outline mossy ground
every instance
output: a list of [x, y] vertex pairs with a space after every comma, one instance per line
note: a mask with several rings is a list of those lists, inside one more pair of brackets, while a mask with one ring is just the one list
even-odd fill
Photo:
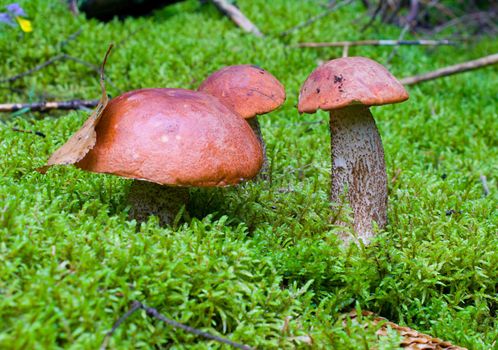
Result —
[[[227, 64], [253, 63], [270, 71], [284, 83], [289, 97], [282, 109], [260, 119], [272, 164], [272, 183], [248, 183], [236, 188], [192, 190], [190, 219], [171, 228], [160, 228], [154, 218], [137, 229], [135, 222], [127, 220], [126, 194], [132, 182], [116, 177], [86, 173], [70, 167], [56, 167], [43, 176], [34, 170], [83, 123], [88, 111], [2, 114], [0, 149], [0, 349], [97, 348], [114, 321], [127, 310], [132, 300], [139, 300], [176, 320], [262, 349], [308, 347], [294, 337], [310, 334], [317, 349], [395, 348], [396, 337], [378, 342], [373, 329], [343, 324], [338, 315], [355, 307], [371, 310], [392, 320], [473, 349], [490, 349], [498, 338], [497, 310], [498, 306], [498, 179], [498, 71], [496, 67], [450, 77], [409, 88], [411, 99], [403, 104], [373, 108], [384, 143], [389, 179], [389, 226], [371, 246], [342, 248], [329, 222], [330, 146], [326, 113], [299, 115], [295, 109], [299, 87], [318, 62], [342, 55], [339, 49], [293, 49], [287, 45], [302, 41], [397, 38], [401, 29], [378, 24], [361, 33], [358, 29], [368, 20], [358, 1], [283, 39], [278, 33], [322, 11], [325, 1], [237, 1], [243, 11], [268, 35], [263, 39], [244, 34], [212, 7], [191, 0], [156, 12], [153, 16], [102, 23], [71, 15], [61, 1], [20, 1], [33, 22], [34, 31], [28, 35], [7, 26], [0, 27], [0, 77], [14, 76], [62, 52], [98, 65], [110, 41], [117, 44], [106, 67], [110, 95], [143, 87], [173, 87], [194, 88], [211, 72]], [[37, 101], [43, 93], [50, 99], [99, 98], [98, 75], [90, 68], [73, 61], [61, 61], [11, 84], [0, 83], [1, 102]], [[387, 67], [400, 78], [498, 51], [497, 39], [483, 38], [457, 47], [402, 47]], [[110, 342], [110, 348], [219, 348], [218, 344], [172, 329], [138, 312], [120, 327]], [[391, 51], [389, 47], [351, 48], [350, 55], [368, 56], [384, 64]], [[13, 126], [44, 132], [47, 138], [12, 131]], [[491, 194], [484, 197], [479, 175], [486, 175]], [[66, 42], [70, 34], [80, 31], [76, 39]], [[282, 328], [290, 315], [289, 328]]]

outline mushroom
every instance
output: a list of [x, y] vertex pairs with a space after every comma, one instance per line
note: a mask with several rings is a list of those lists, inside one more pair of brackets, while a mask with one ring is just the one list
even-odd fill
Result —
[[130, 217], [142, 222], [151, 214], [157, 215], [162, 225], [170, 224], [189, 197], [188, 186], [208, 187], [233, 185], [256, 176], [262, 165], [262, 150], [257, 139], [245, 121], [212, 96], [201, 92], [179, 89], [144, 89], [127, 92], [111, 100], [105, 109], [96, 129], [97, 138], [95, 146], [75, 165], [82, 169], [99, 173], [108, 173], [134, 179], [129, 196], [131, 206]]
[[286, 97], [284, 87], [275, 77], [265, 70], [255, 65], [235, 65], [225, 67], [213, 73], [201, 83], [198, 90], [209, 94], [216, 97], [230, 109], [247, 120], [260, 142], [263, 149], [263, 155], [264, 159], [262, 168], [260, 174], [261, 179], [267, 178], [269, 171], [269, 165], [266, 154], [266, 146], [262, 136], [261, 130], [257, 115], [265, 114], [270, 112], [282, 105]]
[[[302, 86], [299, 97], [298, 108], [300, 113], [314, 113], [319, 109], [330, 112], [330, 124], [332, 155], [332, 181], [331, 200], [337, 211], [343, 206], [344, 196], [348, 199], [354, 215], [354, 229], [360, 240], [367, 244], [373, 236], [373, 227], [372, 220], [376, 222], [379, 228], [383, 228], [387, 222], [387, 180], [382, 142], [375, 123], [368, 107], [401, 102], [408, 99], [408, 95], [401, 83], [380, 64], [370, 59], [362, 57], [348, 57], [331, 60], [313, 71]], [[348, 241], [349, 237], [343, 236], [344, 241]]]

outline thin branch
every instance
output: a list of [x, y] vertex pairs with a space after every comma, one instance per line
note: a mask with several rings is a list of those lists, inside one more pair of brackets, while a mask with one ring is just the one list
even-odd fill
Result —
[[328, 7], [325, 11], [317, 15], [312, 17], [305, 21], [300, 23], [297, 25], [286, 30], [279, 35], [281, 36], [285, 36], [290, 34], [305, 27], [310, 25], [342, 7], [351, 3], [353, 1], [351, 0], [346, 0], [339, 3], [333, 3], [330, 5]]
[[398, 1], [395, 5], [394, 10], [392, 10], [389, 16], [384, 19], [385, 23], [393, 23], [395, 18], [396, 18], [401, 10], [402, 6], [402, 1]]
[[427, 13], [429, 9], [433, 7], [435, 8], [440, 12], [451, 18], [455, 18], [456, 17], [455, 13], [451, 9], [444, 5], [439, 2], [439, 0], [422, 0], [423, 4], [423, 5], [427, 7], [424, 13]]
[[404, 78], [399, 81], [405, 85], [413, 85], [422, 82], [435, 79], [442, 77], [473, 70], [491, 65], [498, 63], [498, 53], [490, 55], [474, 60], [450, 66], [443, 68], [430, 72], [415, 76]]
[[81, 28], [69, 36], [68, 37], [68, 38], [60, 42], [58, 46], [61, 48], [62, 48], [67, 45], [72, 41], [73, 41], [78, 38], [81, 33], [82, 33], [83, 29]]
[[392, 46], [411, 45], [428, 46], [451, 45], [456, 45], [456, 42], [447, 40], [390, 40], [369, 40], [351, 41], [329, 42], [311, 42], [299, 43], [293, 47], [319, 48], [326, 47], [335, 47], [368, 46]]
[[24, 103], [20, 103], [0, 104], [0, 112], [5, 112], [9, 113], [24, 109], [28, 109], [30, 111], [35, 111], [44, 112], [55, 109], [60, 110], [74, 110], [88, 108], [93, 108], [98, 104], [98, 100], [70, 100], [68, 101], [56, 101], [46, 102]]
[[19, 132], [26, 133], [34, 134], [41, 137], [45, 138], [46, 136], [45, 134], [39, 131], [28, 130], [22, 129], [16, 127], [12, 127], [11, 130], [15, 132]]
[[149, 26], [149, 23], [145, 22], [145, 23], [141, 25], [129, 33], [126, 33], [121, 40], [116, 43], [115, 47], [117, 48], [122, 46], [131, 38], [141, 31]]
[[155, 309], [142, 305], [142, 307], [146, 312], [150, 316], [162, 321], [167, 324], [175, 328], [179, 328], [193, 334], [231, 346], [238, 349], [251, 350], [252, 348], [247, 345], [240, 344], [224, 338], [219, 337], [183, 324], [167, 318], [161, 314]]
[[379, 1], [371, 17], [367, 23], [360, 29], [360, 32], [364, 32], [367, 28], [371, 26], [376, 19], [377, 17], [383, 9], [386, 3], [385, 1]]
[[409, 25], [410, 26], [414, 26], [417, 22], [417, 18], [419, 14], [419, 1], [417, 0], [410, 0], [410, 10], [408, 14], [405, 19], [405, 23]]
[[431, 31], [434, 35], [450, 27], [459, 25], [463, 23], [467, 24], [471, 22], [487, 21], [493, 28], [497, 28], [496, 24], [494, 23], [492, 19], [497, 14], [492, 11], [487, 12], [483, 11], [479, 11], [481, 12], [476, 12], [464, 15], [460, 17], [454, 18], [449, 21], [438, 26], [432, 29]]
[[253, 34], [259, 37], [263, 37], [263, 35], [256, 25], [255, 25], [235, 6], [231, 4], [225, 0], [210, 0], [218, 9], [220, 11], [228, 17], [238, 26], [245, 31]]
[[8, 78], [0, 79], [0, 83], [8, 82], [12, 82], [34, 73], [56, 62], [64, 59], [65, 55], [66, 54], [59, 54], [36, 66], [31, 69]]
[[347, 45], [343, 46], [342, 58], [343, 57], [348, 57], [349, 55], [349, 48], [350, 46], [348, 45]]
[[142, 308], [142, 304], [136, 301], [134, 301], [131, 308], [123, 315], [116, 321], [109, 332], [107, 332], [101, 345], [100, 350], [105, 350], [107, 347], [110, 340], [112, 336], [120, 325], [133, 314], [138, 310]]
[[[66, 54], [59, 54], [36, 66], [24, 72], [18, 74], [14, 76], [0, 80], [0, 84], [1, 83], [9, 82], [10, 83], [41, 70], [42, 69], [59, 61], [66, 60], [70, 60], [85, 66], [98, 73], [100, 73], [100, 69], [99, 66], [93, 64], [73, 56]], [[116, 86], [107, 78], [107, 83], [117, 90], [120, 91], [120, 89]]]
[[[399, 41], [403, 40], [403, 39], [405, 35], [412, 27], [410, 23], [406, 23], [399, 35], [398, 40]], [[388, 65], [389, 64], [396, 54], [399, 48], [399, 46], [394, 46], [391, 51], [386, 61], [386, 65]]]
[[68, 3], [68, 7], [70, 11], [74, 16], [78, 16], [79, 15], [79, 11], [78, 7], [77, 0], [69, 0]]
[[481, 174], [480, 175], [480, 179], [482, 184], [484, 195], [487, 196], [491, 193], [490, 192], [487, 182], [487, 179], [485, 175]]
[[99, 66], [93, 64], [75, 57], [65, 54], [63, 55], [63, 59], [68, 60], [70, 60], [85, 66], [97, 72], [101, 71], [100, 70]]
[[132, 306], [125, 314], [118, 319], [109, 332], [107, 332], [100, 348], [100, 350], [105, 350], [110, 340], [110, 338], [121, 324], [135, 312], [140, 309], [144, 310], [148, 316], [159, 320], [175, 328], [179, 328], [192, 334], [222, 343], [238, 349], [249, 350], [253, 350], [250, 346], [238, 343], [232, 341], [200, 330], [183, 324], [165, 317], [154, 308], [148, 307], [142, 303], [137, 301], [133, 301]]

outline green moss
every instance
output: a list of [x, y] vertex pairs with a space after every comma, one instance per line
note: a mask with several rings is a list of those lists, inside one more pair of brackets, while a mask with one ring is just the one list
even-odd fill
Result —
[[[109, 176], [86, 173], [70, 167], [53, 168], [44, 176], [33, 171], [84, 122], [87, 111], [1, 115], [0, 141], [0, 348], [97, 348], [114, 321], [128, 309], [131, 300], [140, 300], [178, 321], [261, 348], [307, 348], [296, 336], [311, 335], [315, 348], [395, 348], [395, 335], [379, 344], [373, 327], [366, 329], [351, 324], [344, 326], [338, 315], [355, 307], [371, 310], [397, 322], [474, 349], [488, 349], [498, 338], [497, 310], [498, 252], [497, 178], [498, 168], [497, 69], [492, 67], [410, 87], [410, 100], [403, 104], [373, 108], [384, 143], [389, 177], [389, 226], [370, 247], [341, 247], [330, 224], [328, 203], [330, 156], [327, 114], [299, 115], [295, 108], [300, 85], [319, 61], [341, 56], [340, 49], [294, 49], [287, 45], [305, 41], [398, 38], [399, 27], [373, 26], [363, 33], [358, 30], [367, 19], [358, 2], [286, 37], [278, 36], [282, 31], [322, 11], [322, 1], [238, 1], [240, 8], [268, 35], [263, 39], [244, 34], [212, 7], [191, 0], [156, 12], [153, 16], [103, 23], [71, 15], [60, 1], [20, 1], [33, 22], [34, 32], [24, 35], [18, 29], [2, 26], [0, 34], [0, 77], [9, 77], [26, 70], [62, 52], [98, 65], [110, 41], [117, 44], [107, 64], [109, 94], [145, 87], [196, 87], [206, 75], [224, 65], [254, 63], [274, 73], [286, 86], [288, 98], [283, 108], [261, 119], [272, 167], [272, 184], [249, 183], [237, 188], [192, 190], [191, 221], [171, 229], [158, 227], [154, 217], [136, 232], [135, 222], [127, 221], [126, 195], [131, 181]], [[38, 101], [43, 93], [55, 99], [99, 98], [98, 75], [86, 65], [64, 60], [10, 84], [0, 83], [2, 102]], [[466, 45], [435, 48], [401, 47], [388, 67], [400, 78], [498, 51], [498, 40], [485, 38]], [[137, 313], [118, 329], [110, 344], [111, 348], [220, 348], [218, 344], [175, 330]], [[384, 64], [392, 49], [388, 47], [356, 47], [349, 54], [368, 56]], [[12, 126], [44, 132], [47, 138], [12, 131]], [[484, 197], [479, 175], [486, 175], [491, 194]], [[62, 45], [73, 32], [81, 31], [77, 38]], [[288, 329], [282, 331], [287, 317], [292, 317]]]

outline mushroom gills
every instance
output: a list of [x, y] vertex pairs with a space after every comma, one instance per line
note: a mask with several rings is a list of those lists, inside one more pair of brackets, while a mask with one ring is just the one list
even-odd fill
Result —
[[185, 207], [189, 200], [189, 187], [179, 187], [163, 185], [141, 180], [134, 180], [131, 186], [128, 197], [128, 201], [131, 206], [129, 214], [129, 219], [134, 219], [139, 223], [144, 222], [152, 215], [158, 216], [160, 226], [165, 226], [173, 224], [176, 217], [184, 205]]
[[[373, 228], [373, 220], [381, 229], [387, 224], [387, 180], [382, 142], [375, 122], [367, 106], [357, 105], [330, 111], [330, 124], [332, 155], [332, 186], [331, 199], [333, 207], [338, 210], [344, 205], [343, 201], [348, 200], [354, 215], [354, 229], [358, 238], [367, 244], [374, 235]], [[345, 226], [346, 222], [339, 220], [339, 224]], [[344, 240], [349, 241], [350, 237], [343, 237]]]

